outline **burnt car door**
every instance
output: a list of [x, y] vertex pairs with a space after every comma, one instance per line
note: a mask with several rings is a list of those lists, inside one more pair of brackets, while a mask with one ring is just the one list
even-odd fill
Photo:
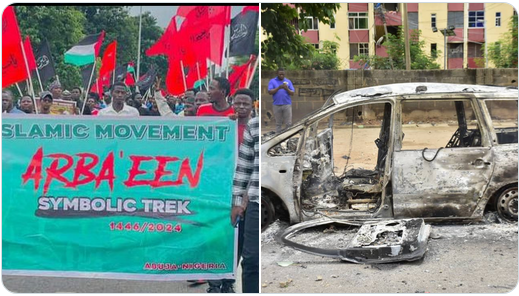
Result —
[[308, 125], [305, 129], [303, 138], [300, 144], [299, 151], [294, 170], [294, 187], [296, 195], [297, 205], [299, 212], [300, 220], [303, 221], [302, 213], [303, 207], [301, 195], [307, 195], [319, 191], [327, 191], [323, 187], [327, 184], [332, 183], [335, 178], [333, 171], [334, 166], [333, 157], [333, 114], [328, 121], [324, 125], [318, 120]]
[[488, 132], [480, 125], [482, 116], [474, 98], [469, 95], [448, 95], [424, 98], [419, 96], [407, 96], [400, 101], [402, 116], [397, 132], [397, 138], [393, 160], [393, 175], [392, 179], [393, 199], [393, 210], [395, 218], [412, 217], [437, 218], [466, 218], [471, 216], [489, 183], [494, 167], [493, 157]]

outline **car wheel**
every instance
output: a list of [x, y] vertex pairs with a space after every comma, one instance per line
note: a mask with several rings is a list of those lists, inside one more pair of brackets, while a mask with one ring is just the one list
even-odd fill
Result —
[[267, 196], [262, 196], [261, 199], [261, 227], [262, 231], [265, 229], [274, 221], [275, 217], [275, 210], [273, 205], [269, 197]]
[[513, 187], [507, 189], [500, 194], [496, 201], [496, 208], [499, 215], [502, 218], [509, 221], [518, 221], [518, 187]]

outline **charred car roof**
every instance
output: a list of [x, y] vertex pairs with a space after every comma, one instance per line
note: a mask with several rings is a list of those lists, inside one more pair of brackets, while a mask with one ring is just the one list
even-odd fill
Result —
[[517, 88], [513, 89], [508, 87], [479, 85], [459, 84], [435, 83], [403, 83], [401, 84], [393, 84], [370, 87], [348, 91], [338, 94], [333, 97], [335, 104], [341, 104], [363, 99], [374, 97], [389, 96], [423, 94], [446, 93], [495, 93], [510, 92], [510, 94], [517, 93]]
[[295, 129], [314, 116], [322, 111], [338, 105], [366, 101], [374, 98], [409, 95], [432, 94], [478, 93], [498, 93], [501, 95], [517, 96], [518, 91], [517, 87], [492, 86], [482, 85], [460, 84], [436, 83], [401, 83], [399, 84], [392, 84], [369, 87], [351, 90], [332, 95], [321, 108], [315, 110], [307, 115], [301, 120], [295, 123], [290, 127], [283, 129], [279, 134], [273, 133], [269, 133], [262, 135], [262, 143], [267, 142], [288, 130]]

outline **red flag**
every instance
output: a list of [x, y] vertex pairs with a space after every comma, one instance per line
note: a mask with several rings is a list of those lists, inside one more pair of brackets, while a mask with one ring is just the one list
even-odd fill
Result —
[[189, 49], [187, 51], [192, 53], [195, 57], [191, 59], [185, 58], [186, 62], [190, 65], [194, 62], [192, 59], [199, 61], [208, 58], [218, 65], [222, 65], [222, 59], [224, 47], [224, 41], [225, 25], [230, 24], [230, 6], [184, 6], [179, 8], [176, 14], [187, 18], [182, 22], [180, 33], [184, 36], [182, 40], [187, 39], [191, 41]]
[[211, 29], [211, 38], [210, 42], [211, 46], [210, 50], [211, 50], [209, 58], [212, 61], [216, 64], [220, 66], [222, 65], [222, 61], [224, 52], [224, 45], [225, 27], [220, 25], [214, 25]]
[[231, 88], [231, 92], [229, 93], [233, 96], [237, 89], [238, 89], [242, 87], [246, 87], [246, 82], [248, 78], [247, 73], [248, 72], [253, 71], [251, 70], [248, 71], [249, 64], [250, 66], [254, 60], [255, 61], [256, 56], [252, 55], [251, 55], [250, 59], [244, 64], [239, 66], [233, 65], [231, 66], [233, 70], [229, 77], [229, 81]]
[[100, 69], [99, 76], [103, 77], [107, 75], [115, 69], [116, 61], [116, 55], [117, 41], [114, 41], [110, 44], [109, 44], [105, 50], [102, 60], [102, 65]]
[[241, 79], [240, 80], [238, 89], [239, 88], [246, 88], [248, 87], [247, 82], [249, 80], [251, 80], [255, 70], [253, 64], [256, 60], [256, 58], [255, 56], [251, 56], [251, 59]]
[[209, 19], [212, 24], [228, 25], [230, 22], [230, 6], [180, 6], [177, 11], [177, 15], [180, 16], [185, 17], [187, 21], [193, 24], [203, 21], [203, 22], [207, 22]]
[[28, 75], [22, 50], [22, 42], [18, 25], [13, 5], [4, 10], [2, 17], [2, 88], [7, 87], [13, 84], [28, 78]]
[[193, 65], [189, 66], [189, 71], [186, 76], [186, 80], [187, 88], [193, 88], [196, 81], [203, 79], [207, 76], [207, 60], [204, 60]]
[[20, 31], [18, 25], [16, 16], [14, 6], [8, 6], [4, 11], [2, 17], [2, 46], [9, 44], [20, 44], [22, 41]]
[[254, 12], [259, 13], [259, 6], [245, 6], [242, 11], [242, 12], [240, 13], [245, 14], [249, 11], [253, 11]]
[[103, 30], [100, 35], [96, 44], [94, 48], [95, 52], [95, 57], [98, 57], [100, 52], [100, 49], [104, 39], [105, 35], [105, 31]]
[[91, 92], [99, 93], [100, 97], [102, 97], [104, 92], [104, 88], [105, 86], [109, 87], [111, 84], [111, 82], [110, 75], [106, 75], [104, 76], [100, 76], [92, 85], [90, 91]]
[[179, 52], [179, 55], [174, 57], [182, 60], [185, 66], [193, 65], [198, 61], [204, 60], [210, 57], [211, 47], [211, 25], [207, 23], [201, 23], [196, 26], [191, 26], [184, 22], [178, 35], [180, 40], [185, 40], [187, 41], [177, 44]]
[[36, 63], [35, 57], [33, 51], [29, 36], [26, 36], [26, 37], [23, 44], [27, 60], [28, 66], [30, 71], [35, 70], [37, 66]]
[[176, 17], [173, 17], [170, 22], [167, 28], [161, 37], [151, 47], [147, 49], [145, 53], [147, 56], [162, 55], [168, 54], [172, 50], [173, 46], [173, 39], [177, 39], [176, 36], [177, 32], [176, 25]]
[[136, 84], [134, 83], [136, 83], [132, 73], [128, 72], [127, 72], [125, 80], [125, 84], [129, 86], [132, 86]]
[[169, 65], [168, 72], [166, 78], [166, 85], [168, 93], [175, 95], [179, 95], [185, 92], [183, 81], [183, 75], [180, 63], [180, 61], [169, 59]]

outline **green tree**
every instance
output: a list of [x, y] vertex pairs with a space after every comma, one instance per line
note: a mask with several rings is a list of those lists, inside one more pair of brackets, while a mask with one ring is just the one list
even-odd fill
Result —
[[[261, 25], [267, 38], [263, 40], [261, 45], [262, 67], [265, 69], [275, 69], [278, 67], [285, 67], [291, 64], [298, 65], [301, 59], [307, 59], [313, 56], [315, 52], [313, 45], [307, 43], [302, 36], [297, 33], [297, 29], [308, 30], [308, 24], [304, 17], [310, 16], [318, 18], [321, 23], [328, 24], [334, 21], [334, 13], [340, 8], [340, 4], [324, 4], [320, 3], [314, 4], [300, 3], [290, 4], [294, 7], [281, 3], [264, 3], [262, 6]], [[298, 23], [297, 28], [293, 25], [295, 19]]]
[[513, 15], [509, 24], [509, 29], [507, 33], [503, 34], [503, 38], [496, 42], [489, 45], [488, 50], [488, 57], [490, 61], [492, 61], [497, 68], [518, 68], [518, 19], [517, 15]]
[[[356, 56], [352, 59], [356, 62], [366, 63], [373, 69], [391, 69], [390, 57], [392, 61], [394, 69], [406, 69], [405, 58], [405, 48], [403, 31], [400, 26], [396, 35], [388, 34], [388, 38], [383, 44], [386, 48], [388, 57], [362, 55]], [[440, 65], [436, 63], [434, 58], [424, 52], [425, 41], [420, 39], [421, 30], [413, 30], [409, 39], [410, 46], [411, 68], [416, 70], [421, 69], [439, 69]], [[436, 51], [436, 54], [440, 54], [440, 51]]]
[[336, 52], [340, 46], [337, 42], [329, 41], [322, 41], [322, 46], [320, 49], [316, 50], [306, 59], [301, 59], [299, 65], [291, 64], [286, 69], [295, 70], [299, 69], [308, 70], [338, 70], [341, 63], [339, 58], [337, 57]]
[[77, 9], [84, 13], [86, 18], [85, 25], [85, 34], [94, 34], [105, 30], [105, 39], [101, 48], [101, 53], [103, 53], [107, 45], [117, 39], [117, 64], [121, 64], [129, 62], [136, 59], [137, 54], [138, 32], [138, 18], [129, 16], [129, 7], [125, 6], [78, 6]]
[[[141, 57], [140, 70], [140, 75], [144, 75], [148, 70], [151, 65], [153, 65], [159, 69], [159, 74], [163, 77], [166, 75], [168, 67], [168, 62], [166, 57], [161, 55], [157, 56], [150, 57], [145, 55], [145, 51], [153, 45], [160, 37], [164, 33], [164, 29], [157, 25], [157, 22], [154, 16], [153, 16], [148, 12], [142, 14], [141, 46], [140, 57]], [[133, 17], [138, 29], [139, 22], [139, 16]], [[137, 64], [136, 50], [133, 59], [136, 66]]]

